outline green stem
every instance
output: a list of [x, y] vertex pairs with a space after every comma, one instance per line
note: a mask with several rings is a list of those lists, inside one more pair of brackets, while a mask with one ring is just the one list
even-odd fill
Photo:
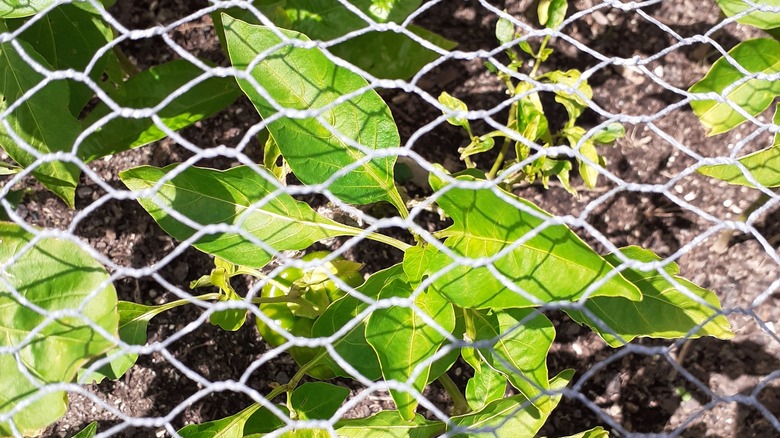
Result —
[[534, 56], [535, 62], [533, 67], [529, 75], [531, 78], [535, 78], [535, 76], [541, 63], [541, 59], [542, 53], [551, 38], [548, 34], [543, 40], [538, 51], [536, 56]]
[[113, 51], [119, 62], [120, 67], [124, 73], [131, 77], [132, 77], [140, 73], [140, 69], [132, 62], [122, 50], [117, 47], [113, 47]]
[[201, 296], [192, 297], [192, 299], [182, 299], [171, 302], [164, 304], [155, 307], [147, 313], [155, 316], [172, 309], [180, 306], [188, 304], [192, 304], [192, 300], [206, 301], [210, 300], [219, 299], [220, 295], [219, 293], [208, 293], [210, 294], [199, 295]]
[[452, 412], [453, 416], [461, 415], [470, 412], [470, 408], [467, 401], [453, 380], [449, 376], [449, 375], [445, 373], [438, 377], [438, 381], [444, 388], [452, 400], [454, 405]]
[[[365, 237], [369, 239], [392, 246], [404, 252], [413, 246], [399, 240], [376, 232], [373, 232]], [[405, 215], [401, 214], [404, 219], [408, 216], [408, 211], [404, 204]]]
[[[486, 175], [488, 179], [494, 179], [503, 164], [512, 141], [510, 137], [505, 137], [500, 151], [493, 165], [487, 175]], [[516, 124], [517, 101], [510, 106], [510, 110], [507, 125], [508, 129], [516, 129]]]
[[409, 213], [405, 203], [402, 198], [397, 188], [393, 187], [393, 189], [389, 194], [390, 199], [389, 200], [390, 203], [397, 208], [402, 219], [406, 219], [408, 217]]
[[328, 351], [324, 350], [321, 352], [300, 368], [287, 384], [280, 385], [272, 390], [266, 397], [267, 400], [271, 401], [279, 395], [285, 392], [289, 392], [295, 389], [300, 381], [305, 377], [305, 373], [315, 365], [317, 361], [326, 355]]

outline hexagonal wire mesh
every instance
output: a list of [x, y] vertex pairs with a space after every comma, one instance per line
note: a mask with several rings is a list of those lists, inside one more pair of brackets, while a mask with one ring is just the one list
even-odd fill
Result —
[[[775, 436], [780, 430], [780, 340], [776, 335], [778, 271], [774, 154], [778, 123], [764, 112], [780, 94], [776, 39], [780, 18], [777, 1], [731, 1], [559, 2], [346, 1], [106, 2], [88, 1], [6, 2], [2, 22], [2, 148], [0, 312], [0, 435], [72, 436], [95, 420], [99, 436], [198, 436], [302, 433], [319, 428], [325, 436], [567, 436], [589, 429], [587, 436]], [[752, 161], [736, 160], [775, 142]], [[710, 88], [697, 84], [712, 67]], [[332, 251], [300, 259], [302, 251]]]

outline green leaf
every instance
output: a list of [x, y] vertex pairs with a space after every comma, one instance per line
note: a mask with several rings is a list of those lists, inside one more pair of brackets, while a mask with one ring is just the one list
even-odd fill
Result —
[[[27, 99], [5, 118], [12, 131], [33, 149], [43, 154], [65, 151], [70, 151], [81, 130], [78, 121], [68, 110], [70, 98], [68, 83], [64, 81], [52, 81]], [[0, 112], [5, 112], [13, 104], [20, 100], [25, 93], [40, 83], [44, 78], [27, 63], [9, 42], [0, 45]], [[50, 190], [65, 201], [68, 206], [73, 207], [75, 200], [75, 188], [78, 182], [80, 170], [75, 164], [55, 161], [38, 165], [31, 173]], [[0, 145], [14, 161], [27, 169], [37, 161], [34, 156], [26, 151], [18, 144], [2, 124], [0, 124]], [[50, 65], [27, 42], [16, 40], [24, 52], [44, 68], [51, 69]]]
[[[738, 14], [750, 10], [754, 10], [736, 21], [744, 24], [749, 25], [763, 29], [772, 29], [780, 27], [780, 12], [763, 12], [755, 9], [755, 7], [751, 6], [744, 0], [715, 0], [721, 9], [727, 17], [732, 17]], [[772, 7], [776, 10], [780, 7], [780, 0], [751, 0], [757, 5], [762, 5]]]
[[[33, 23], [20, 35], [21, 39], [27, 42], [57, 70], [73, 69], [83, 73], [98, 51], [113, 39], [112, 28], [99, 16], [73, 4], [61, 4]], [[72, 114], [78, 115], [84, 106], [94, 93], [87, 85], [74, 81], [69, 81], [70, 93], [69, 109]], [[115, 55], [110, 50], [106, 55], [99, 59], [88, 74], [93, 81], [100, 83], [108, 57]], [[28, 20], [17, 19], [8, 21], [9, 29], [16, 30]]]
[[[219, 224], [233, 225], [245, 233], [265, 243], [276, 251], [305, 249], [317, 241], [331, 237], [360, 234], [360, 230], [340, 224], [319, 215], [306, 204], [295, 200], [288, 194], [278, 190], [274, 176], [263, 169], [259, 173], [248, 167], [242, 166], [223, 171], [193, 167], [189, 167], [164, 184], [156, 194], [159, 204], [151, 197], [140, 198], [139, 202], [168, 234], [179, 240], [186, 240], [196, 232], [161, 209], [161, 204], [170, 208], [200, 225]], [[202, 236], [194, 243], [195, 247], [207, 253], [220, 257], [237, 265], [260, 268], [265, 265], [275, 254], [255, 244], [241, 234], [231, 232], [217, 233]], [[177, 165], [172, 165], [162, 169], [148, 166], [137, 167], [120, 173], [120, 177], [127, 187], [135, 191], [150, 189]]]
[[[236, 266], [220, 257], [215, 257], [215, 269], [212, 270], [210, 277], [210, 283], [218, 287], [220, 291], [219, 301], [241, 301], [242, 299], [235, 291], [230, 283], [230, 277], [235, 274]], [[239, 308], [216, 311], [210, 315], [210, 323], [218, 326], [224, 330], [229, 331], [236, 331], [240, 329], [246, 321], [247, 309]]]
[[[335, 55], [347, 61], [370, 74], [382, 79], [400, 79], [407, 80], [419, 72], [423, 67], [440, 58], [440, 54], [425, 47], [405, 34], [388, 31], [372, 31], [349, 39], [328, 49]], [[417, 36], [447, 50], [453, 49], [457, 44], [436, 34], [414, 25], [410, 25], [406, 28]], [[303, 32], [314, 39], [322, 39], [314, 34]], [[338, 29], [342, 26], [330, 26]]]
[[[388, 31], [372, 31], [355, 35], [346, 40], [328, 48], [331, 53], [376, 77], [386, 79], [409, 79], [427, 64], [439, 58], [440, 54], [426, 48], [405, 34]], [[327, 0], [288, 0], [284, 2], [274, 0], [262, 1], [253, 1], [254, 5], [279, 27], [300, 32], [315, 40], [330, 41], [366, 27], [366, 22], [350, 10]], [[417, 36], [447, 50], [454, 48], [457, 44], [440, 36], [415, 25], [407, 25], [406, 29]], [[237, 8], [231, 8], [223, 11], [233, 17], [252, 24], [261, 24], [257, 18], [249, 11]], [[371, 3], [362, 2], [354, 5], [364, 12], [370, 14]], [[224, 41], [220, 16], [216, 15], [215, 23], [220, 37]], [[399, 13], [394, 13], [395, 18], [401, 17]], [[406, 14], [412, 11], [405, 7]], [[398, 24], [404, 20], [399, 18]]]
[[93, 421], [83, 429], [71, 438], [92, 438], [96, 435], [98, 423], [95, 421]]
[[340, 420], [333, 426], [338, 436], [346, 438], [427, 438], [438, 436], [444, 432], [444, 423], [426, 420], [422, 415], [416, 414], [413, 420], [406, 422], [401, 420], [399, 412], [384, 410], [366, 418]]
[[292, 393], [290, 399], [290, 404], [300, 420], [328, 420], [333, 416], [347, 398], [350, 392], [348, 388], [323, 382], [309, 382], [303, 384], [295, 389]]
[[468, 403], [472, 410], [478, 411], [488, 404], [497, 400], [504, 398], [507, 385], [507, 381], [503, 374], [496, 371], [489, 367], [484, 367], [479, 371], [475, 371], [474, 376], [468, 381], [465, 393]]
[[[333, 343], [333, 348], [341, 357], [361, 374], [371, 380], [380, 379], [382, 373], [377, 356], [372, 346], [367, 343], [365, 333], [367, 316], [363, 315], [361, 320]], [[369, 305], [363, 301], [349, 294], [332, 303], [320, 317], [315, 321], [312, 331], [312, 337], [328, 337], [340, 330], [364, 312]], [[356, 290], [370, 298], [377, 299], [384, 289], [391, 288], [403, 287], [403, 283], [396, 280], [404, 276], [401, 263], [391, 267], [373, 274]], [[355, 377], [344, 370], [329, 356], [325, 355], [318, 360], [319, 364], [332, 370], [336, 375], [349, 378]]]
[[587, 431], [584, 431], [577, 434], [568, 436], [562, 438], [609, 438], [609, 433], [600, 426], [594, 428]]
[[[125, 301], [119, 301], [117, 307], [119, 319], [118, 326], [119, 339], [130, 345], [144, 345], [147, 340], [147, 327], [152, 318], [165, 310], [160, 306], [148, 306]], [[138, 355], [133, 353], [126, 353], [118, 356], [94, 372], [86, 380], [82, 375], [86, 370], [86, 366], [80, 371], [78, 380], [83, 383], [100, 383], [105, 378], [112, 380], [117, 380], [125, 374], [136, 362]], [[104, 354], [96, 358], [92, 362], [111, 356], [124, 350], [116, 346]]]
[[[454, 112], [458, 111], [463, 112], [467, 112], [468, 108], [466, 104], [459, 99], [452, 96], [448, 92], [443, 92], [438, 96], [438, 101], [447, 109]], [[469, 130], [469, 122], [467, 118], [453, 116], [448, 118], [447, 122], [455, 126], [461, 126], [468, 130]]]
[[553, 84], [559, 84], [563, 87], [556, 87], [554, 91], [556, 101], [564, 106], [569, 116], [568, 126], [572, 126], [576, 120], [589, 105], [593, 92], [586, 79], [582, 79], [582, 75], [580, 71], [573, 69], [566, 71], [557, 70], [544, 74], [539, 78], [547, 78]]
[[540, 24], [548, 28], [553, 29], [558, 28], [562, 23], [564, 21], [568, 5], [566, 0], [539, 0], [537, 11]]
[[0, 18], [5, 19], [27, 17], [35, 14], [54, 4], [55, 0], [5, 0], [0, 3]]
[[412, 247], [405, 251], [403, 262], [403, 269], [409, 281], [412, 285], [419, 284], [423, 279], [432, 258], [438, 251], [433, 245], [427, 244], [419, 244], [418, 246]]
[[[305, 184], [322, 184], [336, 173], [366, 157], [364, 153], [346, 143], [341, 137], [354, 141], [372, 150], [379, 150], [399, 146], [400, 138], [389, 109], [385, 103], [362, 77], [333, 63], [317, 48], [307, 49], [284, 45], [258, 60], [258, 55], [280, 45], [283, 40], [269, 28], [250, 25], [223, 14], [228, 50], [232, 64], [239, 70], [251, 68], [248, 72], [279, 106], [292, 110], [317, 110], [318, 117], [295, 118], [283, 117], [269, 124], [268, 128], [293, 172]], [[331, 182], [328, 187], [333, 194], [346, 202], [360, 205], [387, 200], [403, 212], [405, 206], [394, 184], [393, 171], [396, 156], [374, 157]], [[264, 119], [274, 117], [278, 112], [248, 80], [239, 80], [239, 84]], [[290, 31], [281, 31], [286, 38], [308, 41], [305, 35]], [[359, 90], [366, 90], [346, 101], [333, 106], [334, 101]], [[336, 136], [324, 125], [323, 120], [341, 135]]]
[[[580, 299], [593, 283], [611, 273], [612, 267], [575, 234], [563, 225], [548, 225], [540, 232], [493, 262], [494, 267], [511, 282], [541, 302], [572, 301]], [[469, 189], [453, 187], [437, 199], [437, 203], [455, 222], [439, 235], [447, 238], [444, 244], [458, 256], [474, 259], [493, 256], [542, 225], [550, 215], [528, 201], [497, 189]], [[492, 308], [499, 309], [535, 306], [535, 302], [503, 285], [487, 267], [455, 266], [434, 282], [433, 286], [458, 306], [466, 308]], [[641, 299], [640, 291], [618, 273], [611, 277], [590, 296], [620, 296], [633, 300]], [[444, 253], [439, 253], [432, 260], [429, 273], [437, 272], [456, 262]], [[434, 177], [430, 183], [435, 190], [441, 190], [443, 182]], [[470, 176], [459, 176], [457, 181], [472, 182], [477, 180]], [[509, 203], [507, 198], [522, 206], [524, 210]]]
[[509, 20], [505, 18], [500, 17], [496, 24], [495, 35], [498, 41], [502, 44], [506, 44], [514, 40], [515, 36], [515, 27], [513, 23]]
[[[469, 430], [451, 436], [458, 437], [474, 437], [489, 436], [499, 438], [532, 438], [545, 423], [549, 414], [542, 412], [535, 407], [522, 395], [517, 395], [492, 402], [477, 412], [451, 418], [448, 432], [454, 432], [456, 427]], [[565, 370], [551, 380], [549, 386], [552, 391], [560, 391], [566, 386], [573, 375], [574, 370]], [[560, 395], [550, 396], [552, 407], [557, 404], [561, 397]]]
[[401, 23], [413, 12], [420, 6], [422, 0], [354, 0], [351, 2], [360, 9], [367, 12], [371, 17], [378, 22], [392, 22]]
[[[198, 424], [188, 425], [176, 432], [183, 438], [242, 438], [251, 434], [258, 433], [265, 433], [270, 432], [285, 425], [284, 421], [280, 419], [269, 410], [258, 404], [253, 404], [236, 414], [221, 419]], [[283, 406], [277, 407], [287, 414], [287, 409]]]
[[[442, 344], [447, 339], [432, 326], [427, 324], [416, 311], [407, 307], [394, 306], [375, 310], [368, 319], [365, 331], [366, 340], [374, 349], [378, 358], [383, 377], [387, 380], [394, 380], [404, 383], [408, 383], [415, 389], [421, 392], [427, 383], [431, 365], [427, 360]], [[446, 331], [451, 332], [455, 329], [455, 317], [452, 304], [432, 289], [428, 289], [417, 296], [414, 303], [417, 307]], [[411, 393], [391, 389], [390, 392], [403, 418], [408, 421], [413, 420], [418, 402]], [[412, 294], [413, 290], [405, 276], [400, 276], [380, 291], [378, 299], [386, 299], [394, 297], [407, 298]], [[419, 366], [423, 368], [413, 380], [409, 381]]]
[[[173, 131], [177, 131], [198, 121], [211, 116], [233, 103], [239, 95], [240, 91], [232, 78], [212, 77], [200, 82], [196, 82], [204, 73], [201, 69], [185, 60], [175, 60], [170, 62], [150, 68], [132, 77], [107, 94], [121, 107], [133, 109], [142, 109], [155, 107], [172, 94], [192, 83], [197, 83], [157, 112], [162, 122]], [[148, 144], [166, 137], [168, 135], [154, 124], [151, 118], [140, 119], [117, 117], [100, 127], [79, 150], [79, 157], [87, 162], [106, 156]], [[113, 111], [102, 101], [87, 117], [83, 122], [84, 126], [90, 126]]]
[[[702, 123], [708, 130], [708, 136], [727, 132], [747, 120], [731, 106], [740, 106], [746, 113], [755, 116], [766, 110], [776, 97], [780, 95], [780, 81], [769, 81], [752, 78], [742, 82], [724, 95], [724, 90], [736, 82], [744, 80], [745, 76], [724, 57], [714, 63], [705, 77], [688, 89], [692, 93], [702, 93], [713, 92], [721, 94], [728, 101], [723, 103], [712, 100], [696, 100], [691, 102], [691, 107]], [[780, 41], [766, 38], [743, 41], [727, 53], [749, 73], [776, 74], [780, 72]]]
[[495, 144], [495, 140], [491, 137], [485, 136], [475, 136], [467, 147], [463, 148], [459, 148], [458, 151], [460, 154], [460, 160], [464, 160], [468, 157], [489, 151], [493, 148]]
[[[18, 352], [18, 356], [0, 352], [0, 413], [8, 412], [21, 403], [31, 403], [12, 417], [21, 434], [31, 435], [53, 422], [65, 412], [67, 400], [64, 392], [39, 393], [37, 385], [72, 381], [80, 367], [91, 358], [105, 352], [114, 344], [102, 336], [93, 327], [100, 327], [110, 333], [117, 333], [116, 293], [104, 268], [73, 241], [54, 238], [44, 238], [31, 247], [27, 247], [34, 237], [16, 224], [0, 223], [0, 265], [5, 267], [0, 274], [0, 347], [10, 348]], [[78, 316], [72, 315], [47, 318], [51, 313], [63, 311], [78, 312]], [[10, 435], [9, 422], [1, 422], [0, 435]], [[20, 302], [12, 291], [24, 298], [25, 302]], [[5, 266], [13, 256], [17, 258], [12, 264]], [[27, 373], [19, 371], [23, 366]]]
[[[639, 287], [644, 297], [643, 301], [634, 302], [618, 297], [594, 297], [586, 301], [584, 306], [612, 330], [604, 330], [582, 312], [571, 310], [565, 310], [578, 323], [588, 325], [613, 347], [621, 346], [637, 337], [648, 337], [669, 339], [686, 337], [693, 338], [704, 336], [712, 336], [722, 339], [730, 339], [734, 335], [726, 318], [722, 315], [719, 302], [715, 294], [677, 275], [680, 268], [674, 263], [670, 263], [663, 269], [689, 291], [709, 304], [709, 306], [701, 304], [690, 298], [663, 277], [657, 270], [646, 272], [630, 268], [623, 271], [623, 275]], [[619, 250], [628, 258], [647, 263], [662, 260], [656, 254], [638, 247], [630, 246]], [[605, 257], [608, 262], [616, 267], [621, 264], [620, 260], [614, 253]]]
[[[472, 318], [476, 331], [476, 341], [489, 341], [495, 343], [488, 347], [481, 347], [477, 350], [486, 364], [505, 375], [512, 385], [523, 393], [527, 399], [542, 411], [547, 413], [551, 412], [550, 399], [544, 394], [548, 389], [548, 373], [546, 363], [547, 355], [555, 336], [554, 326], [544, 315], [533, 309], [505, 309], [490, 311], [471, 311]], [[483, 371], [488, 367], [482, 366]]]
[[625, 127], [621, 123], [617, 122], [613, 122], [603, 128], [594, 135], [592, 136], [592, 140], [597, 143], [606, 144], [612, 144], [617, 140], [621, 138], [625, 137]]
[[[551, 143], [548, 121], [544, 113], [544, 110], [538, 92], [530, 92], [535, 87], [531, 84], [526, 82], [521, 82], [515, 89], [515, 95], [519, 95], [526, 94], [516, 103], [516, 127], [513, 128], [524, 137], [533, 142], [540, 140], [544, 143]], [[524, 160], [528, 155], [517, 150], [517, 157]], [[527, 147], [518, 141], [516, 148]]]
[[[755, 180], [763, 186], [768, 187], [776, 187], [780, 186], [780, 133], [775, 134], [774, 143], [768, 148], [752, 153], [742, 157], [738, 160], [750, 173]], [[716, 165], [702, 166], [696, 170], [705, 175], [725, 181], [731, 184], [754, 187], [740, 168], [736, 165], [724, 164]], [[780, 126], [780, 104], [776, 108], [773, 123]]]
[[[428, 376], [428, 384], [436, 380], [451, 369], [461, 355], [461, 348], [453, 348], [432, 363]], [[455, 325], [451, 333], [454, 339], [459, 340], [463, 339], [465, 331], [465, 321], [463, 316], [463, 312], [458, 309], [453, 309], [455, 312]], [[442, 350], [446, 347], [451, 346], [450, 341], [445, 341], [439, 349]]]
[[[0, 19], [22, 18], [30, 16], [42, 11], [55, 3], [55, 0], [4, 0], [0, 2]], [[83, 1], [77, 1], [73, 4], [85, 10], [96, 12], [94, 8], [90, 4]], [[99, 0], [104, 6], [109, 7], [115, 3], [115, 0]]]
[[561, 183], [564, 189], [575, 196], [576, 192], [570, 183], [569, 174], [572, 168], [571, 162], [564, 160], [558, 160], [547, 158], [542, 167], [542, 181], [545, 188], [548, 188], [548, 181], [549, 177], [554, 175]]

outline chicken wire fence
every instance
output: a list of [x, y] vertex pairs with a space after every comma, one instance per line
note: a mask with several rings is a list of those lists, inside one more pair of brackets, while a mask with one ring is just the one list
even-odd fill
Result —
[[[671, 2], [505, 2], [212, 2], [200, 5], [161, 5], [154, 23], [132, 15], [133, 6], [92, 1], [2, 2], [2, 190], [0, 317], [0, 435], [71, 435], [98, 419], [98, 435], [225, 436], [304, 434], [304, 429], [324, 429], [323, 436], [454, 436], [460, 434], [515, 437], [536, 435], [629, 436], [643, 432], [671, 435], [770, 436], [780, 430], [780, 341], [775, 332], [778, 257], [768, 217], [777, 204], [773, 151], [778, 124], [764, 113], [779, 94], [777, 41], [760, 34], [780, 25], [778, 5], [773, 1]], [[245, 368], [219, 380], [187, 360], [176, 346], [210, 325], [252, 334], [262, 348], [219, 353], [248, 356]], [[142, 220], [123, 210], [138, 202], [172, 239], [170, 248], [148, 243], [154, 262], [142, 265], [107, 250], [118, 231], [100, 229], [106, 210], [128, 221]], [[138, 409], [110, 394], [139, 369], [161, 365], [191, 384], [167, 409]], [[464, 18], [476, 23], [456, 45], [417, 25]], [[207, 146], [184, 128], [194, 124], [240, 131], [232, 145]], [[202, 427], [183, 428], [188, 411], [227, 393], [244, 399], [196, 420]], [[215, 267], [198, 266], [173, 277], [163, 272], [198, 251], [217, 257]], [[223, 125], [245, 109], [234, 102], [242, 94], [262, 116]], [[628, 389], [632, 380], [659, 387], [656, 396], [634, 388], [646, 405], [639, 407]], [[308, 259], [298, 257], [316, 242], [334, 252]], [[720, 57], [709, 78], [722, 86], [691, 88]], [[620, 38], [618, 22], [643, 32], [632, 41]], [[131, 289], [139, 281], [165, 290], [162, 297]], [[378, 396], [392, 416], [368, 415]], [[149, 149], [177, 150], [178, 159], [154, 158]], [[613, 47], [593, 43], [609, 31], [617, 34]], [[269, 374], [290, 369], [296, 386]], [[662, 217], [686, 217], [687, 225], [669, 227]], [[626, 92], [662, 96], [649, 105]], [[648, 198], [655, 207], [632, 222], [632, 209], [647, 208]], [[185, 316], [166, 316], [169, 309], [187, 305]], [[728, 232], [748, 237], [724, 247]], [[359, 267], [363, 287], [350, 282]], [[310, 386], [320, 378], [336, 386]], [[742, 369], [729, 371], [740, 354]], [[167, 168], [140, 165], [179, 162]], [[468, 41], [484, 31], [490, 39]], [[396, 210], [372, 206], [382, 200]], [[176, 330], [154, 331], [167, 323]]]

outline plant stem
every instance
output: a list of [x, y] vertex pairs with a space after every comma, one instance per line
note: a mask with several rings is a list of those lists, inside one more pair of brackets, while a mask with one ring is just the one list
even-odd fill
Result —
[[193, 297], [190, 299], [182, 299], [160, 305], [155, 307], [147, 313], [155, 316], [172, 309], [180, 306], [188, 304], [192, 304], [192, 300], [197, 300], [204, 301], [216, 299], [220, 297], [220, 293], [211, 293]]
[[267, 400], [271, 401], [279, 395], [285, 392], [289, 392], [295, 389], [300, 381], [304, 377], [306, 372], [315, 365], [317, 361], [327, 353], [325, 349], [300, 368], [287, 384], [280, 385], [272, 390], [266, 397]]
[[[404, 252], [413, 246], [408, 244], [397, 239], [379, 233], [373, 232], [366, 237], [371, 240], [372, 240], [392, 246]], [[407, 209], [406, 214], [403, 218], [406, 218], [408, 215], [408, 211]]]
[[132, 77], [140, 73], [140, 69], [132, 62], [122, 50], [117, 47], [113, 47], [113, 51], [119, 62], [120, 67], [124, 73], [131, 77]]
[[545, 49], [549, 41], [550, 37], [548, 34], [543, 40], [538, 51], [536, 56], [534, 56], [535, 62], [533, 67], [529, 75], [531, 78], [535, 78], [535, 76], [541, 63], [541, 59], [542, 53]]
[[[503, 164], [510, 145], [511, 145], [511, 138], [505, 137], [500, 151], [493, 165], [487, 175], [486, 175], [488, 179], [494, 179]], [[518, 103], [516, 102], [510, 106], [510, 110], [507, 125], [508, 129], [515, 129], [517, 124], [516, 112]]]
[[438, 381], [444, 388], [452, 400], [454, 404], [452, 411], [453, 416], [467, 413], [471, 410], [466, 399], [457, 386], [454, 381], [450, 378], [448, 374], [445, 373], [438, 377]]

